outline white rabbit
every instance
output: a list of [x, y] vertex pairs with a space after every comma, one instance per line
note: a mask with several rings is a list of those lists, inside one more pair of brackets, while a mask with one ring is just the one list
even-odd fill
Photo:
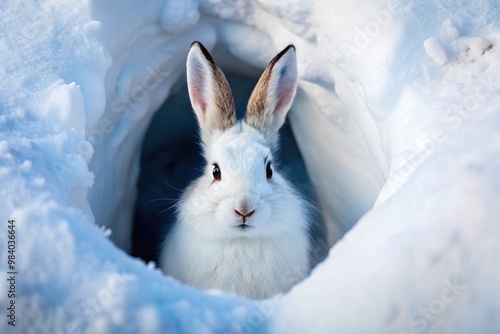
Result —
[[272, 60], [258, 82], [249, 100], [245, 121], [237, 121], [231, 90], [225, 76], [201, 43], [195, 41], [191, 46], [187, 59], [187, 79], [190, 98], [199, 124], [206, 166], [204, 174], [188, 187], [178, 203], [177, 220], [164, 242], [161, 252], [161, 266], [165, 274], [170, 275], [185, 283], [201, 289], [220, 289], [257, 299], [269, 297], [288, 290], [310, 272], [308, 254], [310, 246], [307, 204], [284, 178], [273, 169], [274, 153], [277, 147], [279, 130], [293, 101], [297, 86], [296, 52], [293, 45], [289, 45]]

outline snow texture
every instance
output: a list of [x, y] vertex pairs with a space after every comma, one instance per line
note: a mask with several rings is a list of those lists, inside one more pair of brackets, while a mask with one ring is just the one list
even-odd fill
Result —
[[427, 53], [437, 64], [441, 66], [445, 64], [448, 60], [448, 58], [445, 50], [439, 38], [435, 37], [431, 37], [424, 41], [424, 47]]
[[[500, 240], [500, 178], [500, 5], [497, 1], [435, 0], [408, 2], [376, 0], [258, 1], [191, 0], [111, 1], [44, 0], [0, 3], [0, 188], [0, 250], [0, 272], [6, 276], [7, 219], [16, 219], [17, 252], [16, 328], [8, 325], [4, 314], [0, 323], [1, 333], [149, 333], [168, 332], [203, 333], [236, 332], [317, 333], [498, 333], [500, 329], [500, 262], [498, 255]], [[269, 60], [289, 42], [297, 46], [299, 90], [289, 118], [328, 226], [331, 248], [328, 258], [290, 292], [260, 303], [216, 291], [197, 291], [162, 275], [156, 267], [129, 256], [131, 226], [142, 139], [156, 110], [184, 78], [186, 53], [192, 40], [200, 40], [210, 51], [225, 50], [217, 61], [242, 73], [264, 68]], [[0, 307], [6, 314], [8, 282], [0, 278]]]

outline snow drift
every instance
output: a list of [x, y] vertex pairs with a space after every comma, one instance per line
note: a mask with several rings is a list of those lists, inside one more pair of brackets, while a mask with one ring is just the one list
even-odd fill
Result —
[[[1, 320], [2, 332], [132, 332], [305, 332], [328, 333], [499, 332], [500, 320], [498, 253], [500, 201], [500, 48], [500, 5], [493, 1], [421, 1], [410, 4], [386, 1], [250, 1], [129, 1], [117, 3], [99, 1], [48, 0], [31, 3], [19, 2], [0, 5], [1, 20], [0, 101], [0, 218], [5, 224], [0, 233], [1, 272], [6, 275], [7, 219], [16, 220], [16, 328]], [[289, 293], [261, 303], [214, 291], [207, 293], [183, 286], [141, 261], [128, 256], [131, 224], [142, 139], [156, 110], [183, 79], [186, 51], [193, 40], [201, 40], [222, 66], [243, 74], [263, 68], [276, 52], [290, 42], [296, 45], [300, 80], [297, 98], [289, 119], [328, 226], [331, 244], [338, 239], [327, 259]], [[2, 292], [0, 306], [5, 311], [10, 299]], [[8, 291], [7, 280], [0, 279], [0, 291]]]

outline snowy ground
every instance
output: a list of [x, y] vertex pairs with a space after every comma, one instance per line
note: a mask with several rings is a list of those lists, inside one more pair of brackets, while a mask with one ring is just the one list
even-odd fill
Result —
[[[496, 333], [500, 331], [500, 261], [497, 256], [500, 246], [500, 178], [500, 5], [497, 1], [424, 0], [405, 5], [395, 1], [213, 1], [97, 1], [49, 0], [0, 4], [0, 189], [1, 251], [0, 308], [7, 314], [7, 219], [16, 219], [16, 328], [9, 326], [3, 314], [0, 332], [15, 333], [185, 332], [444, 333]], [[293, 42], [297, 49], [300, 82], [297, 99], [290, 116], [291, 125], [328, 226], [331, 244], [340, 238], [325, 261], [289, 293], [264, 302], [256, 302], [217, 292], [206, 293], [183, 286], [122, 251], [129, 249], [142, 139], [156, 110], [183, 79], [186, 53], [192, 40], [201, 40], [225, 68], [254, 77], [282, 47]]]

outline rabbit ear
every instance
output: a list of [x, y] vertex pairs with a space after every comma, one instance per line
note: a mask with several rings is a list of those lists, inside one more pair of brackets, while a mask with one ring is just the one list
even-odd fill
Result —
[[277, 144], [279, 128], [283, 125], [286, 116], [292, 104], [295, 94], [297, 86], [296, 52], [294, 45], [289, 45], [276, 56], [272, 60], [260, 78], [250, 98], [245, 119], [246, 123], [262, 132], [273, 147]]
[[224, 75], [207, 50], [201, 43], [196, 41], [192, 43], [187, 59], [187, 81], [189, 94], [192, 106], [197, 117], [201, 132], [203, 142], [207, 144], [217, 135], [236, 124], [237, 121], [233, 99], [230, 87]]

